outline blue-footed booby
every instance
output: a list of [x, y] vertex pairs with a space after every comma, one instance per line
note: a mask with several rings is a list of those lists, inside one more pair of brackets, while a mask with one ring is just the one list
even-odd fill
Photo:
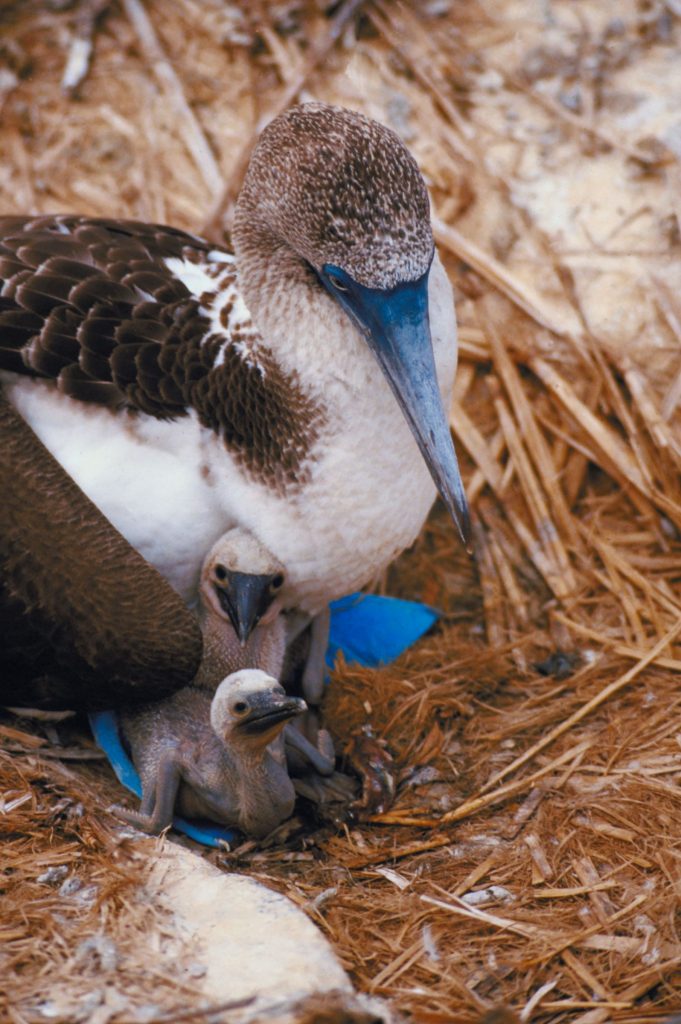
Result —
[[286, 570], [280, 604], [314, 616], [336, 597], [363, 586], [416, 538], [438, 489], [465, 540], [468, 534], [467, 507], [446, 418], [456, 364], [456, 327], [451, 287], [433, 244], [426, 187], [413, 157], [393, 131], [354, 112], [315, 103], [289, 109], [262, 131], [237, 202], [231, 250], [170, 227], [70, 215], [0, 218], [0, 378], [7, 398], [74, 481], [121, 534], [190, 603], [196, 599], [201, 563], [208, 548], [230, 527], [242, 526], [256, 536]]

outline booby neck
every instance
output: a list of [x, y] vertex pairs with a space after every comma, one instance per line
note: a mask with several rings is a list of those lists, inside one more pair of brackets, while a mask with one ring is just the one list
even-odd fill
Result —
[[[377, 404], [384, 407], [402, 437], [403, 415], [393, 397], [379, 365], [363, 337], [341, 307], [322, 285], [314, 268], [267, 226], [246, 190], [240, 196], [232, 235], [238, 286], [257, 330], [253, 345], [254, 355], [275, 361], [283, 379], [296, 386], [304, 402], [310, 438], [309, 453], [312, 462], [320, 457], [319, 446], [314, 446], [319, 434], [334, 432], [354, 421], [370, 432], [371, 424], [366, 422], [365, 413]], [[436, 362], [442, 364], [443, 398], [448, 401], [456, 359], [456, 325], [451, 313], [451, 288], [436, 253], [433, 262], [433, 286], [438, 311], [435, 316], [433, 339]], [[444, 291], [447, 323], [443, 323], [438, 313], [442, 306], [440, 296]]]
[[[341, 367], [358, 363], [359, 372], [369, 365], [367, 350], [377, 361], [464, 541], [468, 541], [470, 528], [466, 500], [437, 384], [429, 318], [429, 279], [434, 250], [426, 186], [413, 158], [396, 134], [361, 115], [314, 103], [289, 110], [266, 127], [252, 156], [235, 211], [234, 242], [245, 298], [261, 331], [277, 332], [274, 310], [295, 290], [299, 307], [310, 306], [309, 293], [317, 295], [311, 303], [315, 312], [324, 310], [320, 288], [333, 298], [334, 312], [326, 309], [327, 327], [341, 309], [363, 336], [365, 351], [357, 358], [357, 338], [352, 346], [349, 332], [343, 332], [343, 350], [336, 349], [329, 336], [314, 352], [316, 337], [305, 339], [302, 365], [309, 369], [341, 354]], [[277, 346], [279, 358], [286, 350]]]
[[232, 234], [238, 285], [259, 335], [255, 345], [272, 354], [284, 377], [301, 386], [304, 394], [322, 417], [329, 396], [328, 389], [334, 382], [352, 385], [359, 375], [376, 380], [380, 373], [375, 361], [360, 335], [341, 308], [324, 289], [313, 267], [267, 224], [247, 181], [239, 197]]

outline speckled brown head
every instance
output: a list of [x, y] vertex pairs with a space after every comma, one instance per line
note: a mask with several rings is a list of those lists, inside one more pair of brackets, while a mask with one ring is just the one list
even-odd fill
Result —
[[264, 130], [252, 158], [236, 210], [235, 241], [244, 232], [239, 230], [256, 218], [319, 271], [325, 263], [342, 267], [358, 282], [370, 288], [390, 289], [399, 282], [416, 280], [428, 270], [435, 248], [430, 225], [428, 193], [416, 162], [397, 135], [388, 128], [357, 113], [319, 103], [310, 103], [294, 107], [270, 123]]

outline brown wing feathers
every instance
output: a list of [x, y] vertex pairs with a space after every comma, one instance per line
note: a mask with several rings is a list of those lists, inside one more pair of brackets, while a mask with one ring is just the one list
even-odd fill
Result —
[[[51, 379], [62, 392], [76, 399], [117, 408], [125, 407], [164, 419], [183, 416], [193, 407], [203, 424], [215, 431], [252, 474], [280, 490], [301, 483], [322, 415], [294, 379], [283, 376], [271, 354], [260, 342], [258, 364], [245, 359], [224, 333], [216, 333], [198, 300], [163, 262], [170, 256], [203, 261], [214, 246], [174, 229], [145, 224], [65, 216], [26, 219], [0, 217], [0, 369]], [[243, 326], [236, 328], [232, 341], [240, 342]], [[220, 365], [213, 365], [222, 346]]]
[[[0, 628], [3, 638], [0, 655], [3, 703], [99, 708], [132, 701], [161, 698], [193, 679], [201, 655], [201, 638], [197, 622], [171, 587], [124, 539], [74, 483], [0, 392], [0, 575]], [[67, 675], [63, 691], [52, 682], [45, 686], [37, 677]]]
[[[118, 380], [110, 360], [118, 344], [133, 345], [133, 349], [148, 339], [135, 337], [133, 322], [122, 342], [116, 335], [122, 326], [135, 319], [141, 299], [134, 286], [117, 279], [136, 276], [131, 271], [132, 261], [151, 263], [142, 241], [111, 230], [104, 222], [91, 222], [78, 218], [38, 218], [21, 223], [14, 219], [0, 220], [0, 278], [4, 281], [0, 309], [0, 367], [56, 380], [61, 390], [75, 398], [117, 406], [135, 401], [125, 388], [132, 380]], [[177, 281], [175, 291], [179, 297], [187, 297], [187, 291]], [[147, 303], [147, 313], [158, 313], [158, 302]], [[158, 291], [166, 284], [158, 271], [155, 278]], [[157, 330], [158, 342], [168, 333]], [[172, 249], [176, 248], [172, 231]]]
[[0, 368], [55, 379], [59, 388], [74, 398], [115, 406], [128, 405], [156, 416], [182, 415], [190, 399], [172, 363], [164, 370], [176, 378], [174, 387], [161, 386], [160, 346], [174, 340], [180, 321], [191, 319], [199, 336], [206, 334], [206, 324], [185, 285], [168, 271], [162, 258], [191, 252], [194, 258], [208, 249], [206, 244], [173, 229], [140, 224], [71, 217], [20, 219], [0, 218], [0, 279], [3, 283], [0, 301]]

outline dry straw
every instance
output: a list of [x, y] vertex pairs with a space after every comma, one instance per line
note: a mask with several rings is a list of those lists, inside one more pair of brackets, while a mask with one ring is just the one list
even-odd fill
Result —
[[[220, 237], [258, 131], [267, 119], [297, 98], [315, 97], [364, 109], [402, 131], [426, 173], [434, 201], [436, 238], [459, 297], [461, 366], [450, 418], [471, 500], [477, 561], [471, 564], [439, 509], [417, 543], [380, 584], [391, 593], [420, 598], [443, 609], [440, 628], [394, 666], [373, 673], [339, 664], [326, 707], [341, 744], [369, 718], [396, 754], [401, 783], [396, 806], [373, 822], [339, 826], [293, 821], [276, 843], [210, 856], [230, 870], [235, 864], [288, 893], [325, 929], [357, 983], [427, 1024], [455, 1021], [659, 1022], [681, 1006], [681, 800], [680, 593], [681, 563], [681, 307], [675, 262], [679, 244], [678, 172], [664, 145], [666, 98], [679, 88], [681, 28], [674, 3], [487, 3], [381, 2], [236, 4], [215, 0], [123, 0], [120, 6], [2, 3], [0, 202], [5, 212], [68, 210], [160, 220]], [[30, 728], [7, 715], [1, 737], [13, 755], [2, 761], [5, 891], [2, 927], [5, 1016], [15, 1024], [38, 1020], [36, 993], [47, 985], [87, 988], [89, 976], [76, 951], [95, 927], [134, 955], [133, 879], [118, 858], [114, 824], [101, 810], [114, 788], [81, 734], [68, 723]], [[178, 1010], [172, 982], [147, 962], [132, 979], [121, 966], [106, 982], [131, 998], [105, 1020], [130, 1021], [144, 1001], [144, 978], [165, 1012]], [[78, 856], [85, 882], [95, 875], [103, 896], [77, 914], [36, 878], [47, 867], [72, 866]], [[71, 47], [86, 36], [94, 44], [67, 96], [58, 88]], [[67, 777], [53, 754], [71, 755]], [[82, 816], [68, 811], [84, 792]]]

